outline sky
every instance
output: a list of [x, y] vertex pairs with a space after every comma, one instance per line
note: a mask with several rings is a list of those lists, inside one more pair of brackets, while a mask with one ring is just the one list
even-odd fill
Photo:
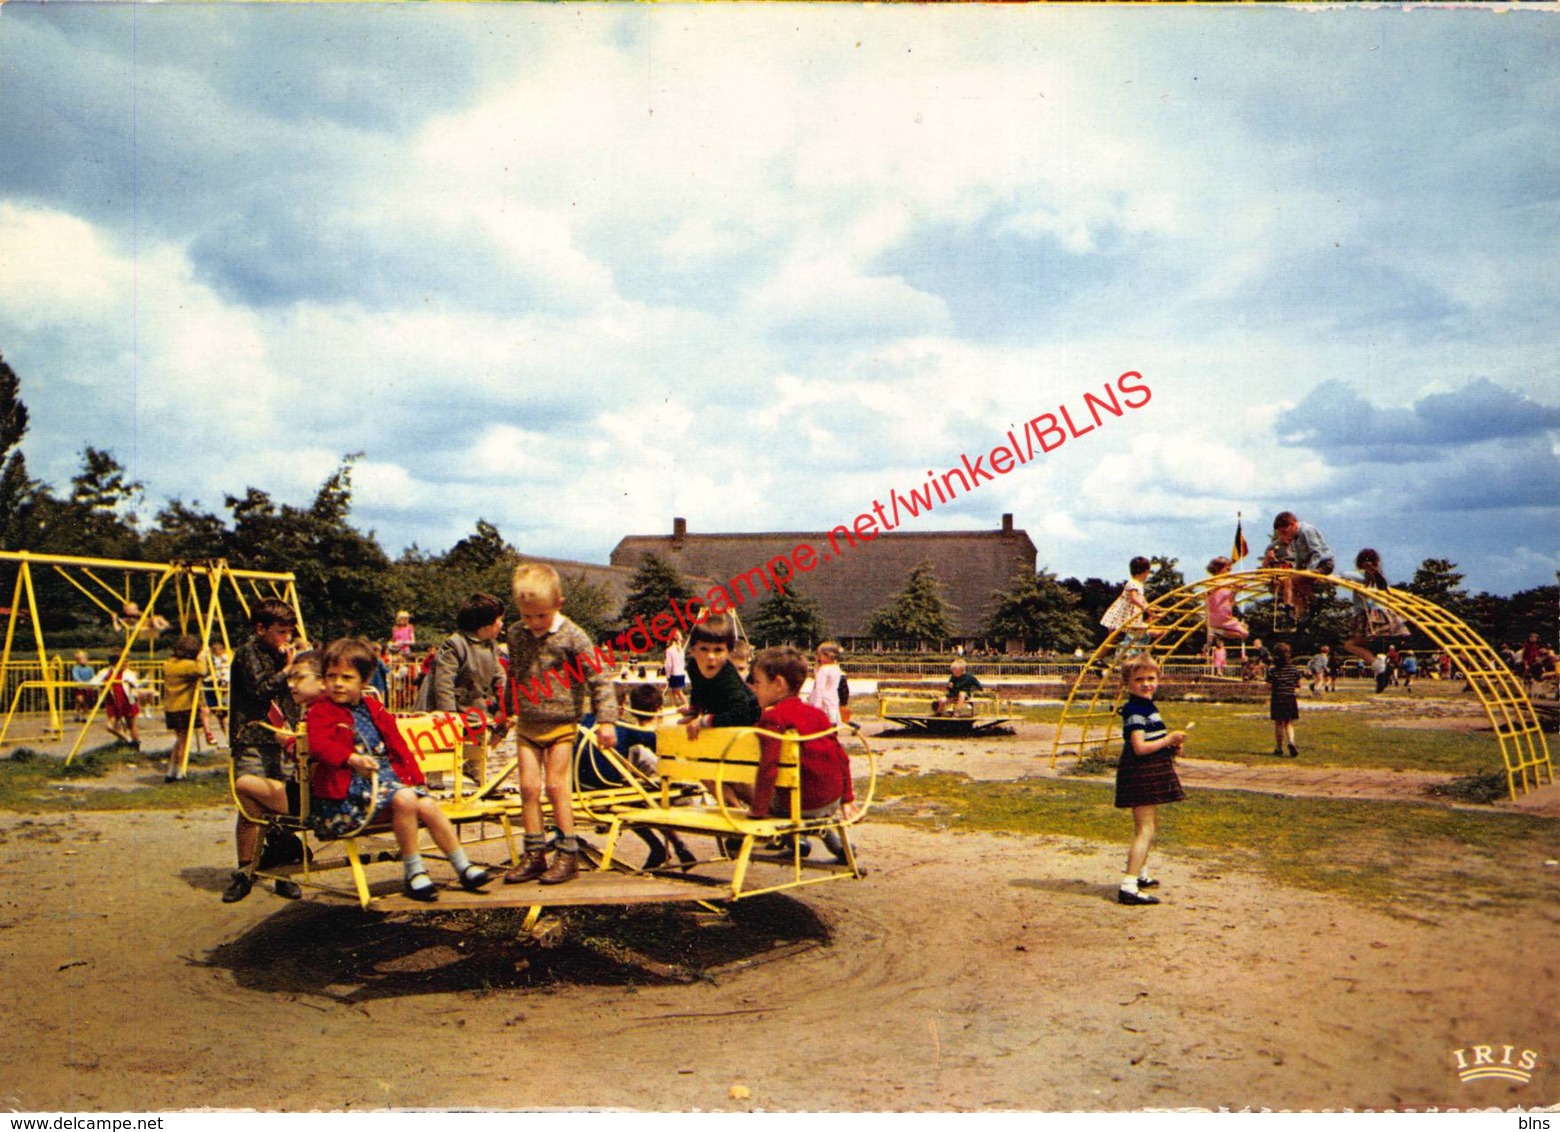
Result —
[[[1343, 563], [1373, 545], [1396, 581], [1429, 556], [1454, 560], [1472, 589], [1506, 593], [1554, 582], [1560, 555], [1560, 12], [1424, 8], [674, 5], [146, 5], [9, 2], [0, 7], [0, 353], [19, 375], [32, 424], [23, 446], [32, 474], [66, 491], [87, 445], [110, 450], [147, 488], [146, 514], [173, 497], [214, 510], [250, 486], [305, 504], [346, 453], [356, 453], [354, 521], [389, 549], [445, 550], [486, 518], [522, 551], [602, 563], [622, 535], [667, 533], [677, 515], [695, 532], [829, 529], [991, 448], [1041, 414], [1068, 407], [1080, 434], [899, 529], [993, 529], [1010, 512], [1060, 576], [1122, 578], [1133, 554], [1176, 556], [1189, 580], [1230, 545], [1238, 512], [1257, 547], [1283, 508], [1320, 527]], [[1083, 432], [1082, 395], [1138, 372], [1151, 400]]]

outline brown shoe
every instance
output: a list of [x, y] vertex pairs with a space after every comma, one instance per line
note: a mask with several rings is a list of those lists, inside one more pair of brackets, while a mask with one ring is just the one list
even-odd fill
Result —
[[579, 871], [579, 854], [560, 851], [556, 853], [552, 864], [539, 878], [540, 883], [544, 885], [561, 884], [576, 878]]
[[537, 850], [526, 853], [520, 864], [506, 872], [504, 879], [505, 884], [525, 883], [543, 877], [549, 870], [545, 851]]

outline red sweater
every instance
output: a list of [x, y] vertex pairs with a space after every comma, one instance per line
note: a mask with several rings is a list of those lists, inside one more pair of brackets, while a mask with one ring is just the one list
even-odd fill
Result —
[[[792, 731], [804, 736], [825, 732], [829, 734], [803, 742], [800, 753], [801, 807], [804, 811], [816, 809], [837, 801], [854, 801], [854, 795], [849, 759], [834, 732], [834, 726], [824, 712], [806, 703], [793, 694], [764, 711], [757, 724], [760, 729], [781, 733]], [[762, 736], [760, 762], [749, 812], [752, 817], [769, 817], [781, 751], [781, 740]]]
[[[338, 705], [327, 699], [320, 699], [309, 708], [306, 718], [309, 753], [316, 761], [312, 776], [312, 795], [329, 801], [346, 798], [353, 772], [346, 764], [353, 754], [356, 738], [350, 708]], [[376, 698], [366, 696], [364, 700], [374, 724], [383, 738], [393, 769], [404, 784], [414, 786], [423, 784], [425, 780], [418, 763], [401, 736], [393, 716], [383, 708]]]

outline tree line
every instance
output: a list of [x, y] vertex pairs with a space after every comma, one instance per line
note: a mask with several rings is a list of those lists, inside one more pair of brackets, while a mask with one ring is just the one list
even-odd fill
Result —
[[[0, 356], [0, 548], [38, 553], [156, 562], [226, 559], [236, 568], [294, 573], [305, 623], [320, 640], [351, 633], [382, 639], [399, 609], [414, 610], [422, 635], [431, 640], [453, 629], [456, 609], [469, 593], [480, 591], [508, 598], [510, 574], [522, 557], [493, 524], [478, 518], [473, 531], [440, 554], [412, 545], [393, 560], [373, 534], [350, 523], [353, 465], [362, 454], [347, 454], [304, 507], [278, 501], [260, 487], [224, 497], [219, 511], [177, 498], [145, 516], [145, 485], [133, 480], [111, 452], [88, 445], [66, 492], [30, 477], [21, 445], [29, 422], [17, 375]], [[1020, 571], [987, 604], [980, 632], [993, 643], [1020, 642], [1027, 652], [1091, 649], [1106, 635], [1098, 619], [1121, 589], [1121, 581], [1063, 578], [1044, 568]], [[1493, 644], [1523, 640], [1532, 631], [1547, 640], [1554, 630], [1557, 593], [1553, 585], [1504, 596], [1468, 593], [1453, 562], [1426, 558], [1405, 587], [1464, 619]], [[566, 613], [598, 640], [616, 634], [642, 613], [648, 620], [674, 600], [697, 596], [673, 564], [647, 553], [631, 579], [627, 599], [620, 606], [605, 586], [565, 571]], [[955, 613], [930, 561], [913, 566], [900, 590], [869, 618], [868, 634], [886, 645], [937, 648], [956, 638]], [[754, 643], [814, 646], [831, 632], [815, 601], [792, 588], [781, 586], [747, 614], [746, 629]], [[34, 575], [45, 630], [60, 647], [105, 643], [108, 630], [101, 616], [62, 580], [40, 571]], [[1334, 596], [1294, 642], [1301, 650], [1347, 636], [1348, 602]], [[1176, 558], [1155, 556], [1146, 592], [1151, 600], [1185, 584]]]

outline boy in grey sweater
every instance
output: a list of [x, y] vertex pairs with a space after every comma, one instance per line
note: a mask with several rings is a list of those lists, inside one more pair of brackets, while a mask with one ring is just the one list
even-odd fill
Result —
[[[610, 750], [615, 745], [616, 699], [611, 683], [611, 669], [582, 630], [561, 613], [563, 598], [560, 577], [552, 567], [538, 563], [522, 563], [513, 574], [513, 596], [520, 613], [520, 623], [511, 625], [508, 638], [524, 835], [524, 859], [504, 877], [507, 884], [537, 880], [546, 885], [571, 881], [578, 873], [579, 846], [573, 822], [571, 788], [573, 753], [578, 726], [588, 710], [595, 710], [599, 745]], [[550, 867], [547, 861], [541, 799], [544, 784], [559, 834], [558, 851]]]

